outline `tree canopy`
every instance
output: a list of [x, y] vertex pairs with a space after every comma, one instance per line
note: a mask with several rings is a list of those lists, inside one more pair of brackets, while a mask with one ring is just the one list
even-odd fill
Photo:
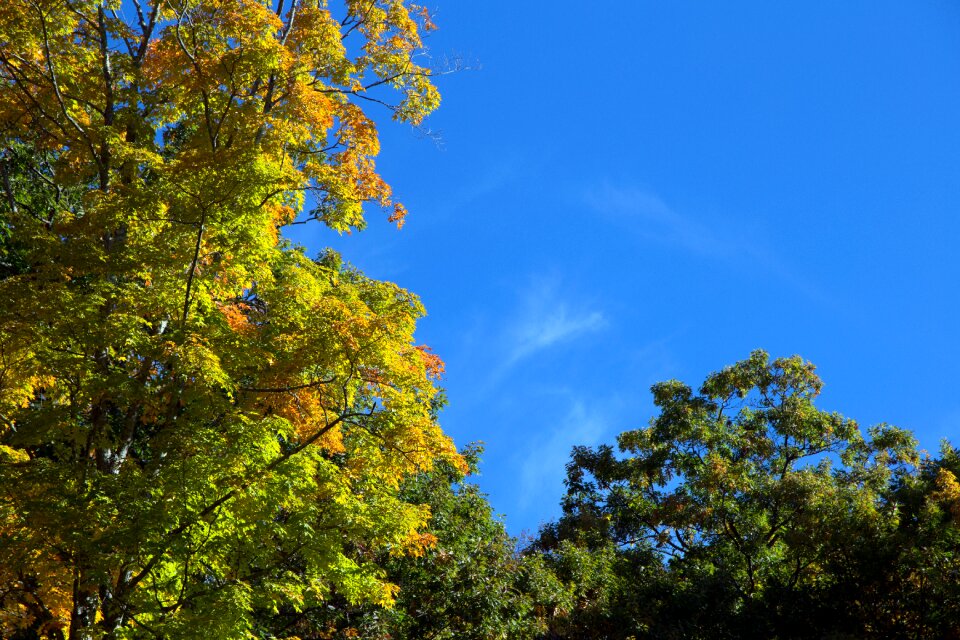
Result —
[[396, 590], [373, 559], [376, 553], [419, 554], [431, 539], [424, 531], [430, 508], [399, 496], [402, 481], [442, 460], [459, 469], [464, 463], [437, 424], [439, 359], [412, 337], [423, 308], [415, 296], [395, 285], [366, 278], [330, 253], [314, 261], [279, 236], [284, 225], [316, 220], [339, 232], [363, 227], [363, 203], [380, 204], [399, 225], [405, 212], [376, 171], [377, 129], [363, 106], [386, 107], [395, 119], [417, 125], [440, 101], [428, 69], [416, 63], [430, 15], [401, 0], [300, 3], [225, 0], [115, 3], [81, 0], [16, 0], [0, 8], [0, 167], [3, 179], [0, 326], [0, 634], [60, 637], [241, 637], [250, 635], [256, 611], [311, 607], [337, 593], [350, 602], [392, 603]]
[[812, 365], [798, 357], [775, 359], [758, 350], [745, 360], [709, 376], [697, 391], [678, 381], [659, 383], [651, 389], [659, 412], [648, 427], [621, 433], [616, 451], [611, 445], [575, 448], [569, 466], [563, 518], [544, 528], [530, 552], [544, 554], [574, 589], [578, 606], [552, 624], [560, 638], [867, 637], [954, 637], [960, 630], [955, 574], [959, 567], [956, 508], [956, 451], [946, 444], [939, 461], [921, 457], [909, 432], [884, 424], [871, 427], [865, 438], [854, 420], [815, 407], [822, 384]]

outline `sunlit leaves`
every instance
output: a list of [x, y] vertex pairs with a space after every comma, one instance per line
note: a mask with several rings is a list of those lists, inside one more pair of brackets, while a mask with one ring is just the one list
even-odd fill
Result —
[[0, 557], [3, 582], [13, 584], [0, 603], [2, 634], [21, 627], [46, 635], [133, 637], [140, 635], [243, 637], [255, 610], [283, 605], [307, 608], [335, 595], [388, 605], [396, 594], [375, 560], [377, 552], [421, 554], [432, 540], [423, 530], [430, 511], [397, 495], [403, 480], [442, 459], [456, 467], [462, 462], [434, 419], [442, 361], [416, 345], [412, 332], [423, 310], [415, 296], [390, 283], [373, 281], [328, 257], [317, 263], [281, 239], [283, 226], [316, 218], [338, 232], [363, 227], [365, 203], [380, 204], [399, 225], [405, 213], [376, 169], [378, 113], [416, 124], [439, 103], [429, 69], [419, 63], [428, 15], [398, 0], [272, 5], [254, 0], [181, 0], [154, 5], [65, 0], [16, 0], [0, 9], [0, 93], [2, 268], [0, 286]]

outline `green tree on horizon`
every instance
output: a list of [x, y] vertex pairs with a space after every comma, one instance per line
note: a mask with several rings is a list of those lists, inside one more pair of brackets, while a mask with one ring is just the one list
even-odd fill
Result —
[[[581, 590], [573, 613], [554, 622], [555, 637], [584, 638], [674, 637], [679, 638], [762, 637], [776, 638], [953, 637], [960, 632], [960, 609], [956, 577], [960, 568], [956, 451], [946, 443], [939, 460], [922, 459], [909, 432], [883, 424], [871, 427], [865, 439], [854, 420], [816, 408], [815, 400], [823, 386], [812, 365], [798, 357], [773, 359], [758, 350], [747, 359], [709, 376], [697, 392], [678, 380], [659, 383], [652, 390], [659, 413], [646, 428], [623, 432], [617, 446], [575, 447], [569, 465], [563, 517], [543, 529], [529, 552], [545, 554], [562, 578]], [[575, 575], [591, 562], [596, 566], [588, 579]]]

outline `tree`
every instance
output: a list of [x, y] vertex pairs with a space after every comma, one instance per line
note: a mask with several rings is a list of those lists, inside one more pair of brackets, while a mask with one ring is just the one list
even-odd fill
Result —
[[[436, 538], [435, 543], [418, 555], [383, 557], [380, 562], [387, 572], [388, 579], [399, 587], [396, 603], [390, 610], [368, 605], [353, 606], [342, 600], [310, 612], [281, 611], [267, 627], [310, 628], [326, 629], [331, 637], [406, 640], [519, 640], [536, 638], [546, 616], [537, 606], [558, 596], [559, 584], [537, 558], [522, 557], [516, 553], [516, 540], [508, 535], [477, 486], [468, 482], [461, 469], [442, 462], [432, 470], [408, 478], [401, 493], [410, 503], [430, 505], [431, 513], [428, 533]], [[472, 472], [476, 472], [482, 448], [473, 444], [462, 452]]]
[[[431, 509], [430, 533], [436, 537], [436, 544], [419, 557], [397, 557], [385, 563], [390, 579], [401, 587], [396, 608], [381, 616], [382, 637], [400, 640], [521, 640], [534, 638], [539, 627], [534, 608], [543, 595], [534, 575], [539, 569], [516, 553], [516, 541], [508, 535], [477, 486], [467, 482], [461, 470], [449, 465], [443, 465], [432, 471], [415, 477], [408, 481], [404, 494], [410, 502], [428, 504]], [[463, 452], [472, 473], [477, 471], [482, 448], [473, 445]]]
[[363, 227], [363, 203], [381, 204], [399, 225], [405, 213], [375, 169], [377, 129], [360, 105], [386, 105], [397, 120], [417, 124], [439, 101], [429, 70], [416, 63], [430, 16], [402, 0], [349, 0], [334, 6], [325, 1], [191, 0], [126, 4], [88, 0], [15, 0], [0, 9], [1, 269], [0, 308], [0, 635], [28, 637], [242, 637], [250, 634], [257, 611], [310, 607], [336, 594], [351, 602], [390, 603], [396, 592], [375, 561], [376, 552], [419, 553], [430, 540], [422, 533], [430, 509], [398, 496], [402, 480], [442, 459], [455, 468], [464, 464], [434, 419], [440, 360], [412, 338], [422, 308], [416, 297], [392, 284], [368, 279], [329, 253], [315, 262], [279, 237], [282, 227], [315, 219], [340, 232]]
[[564, 637], [820, 637], [821, 633], [847, 631], [860, 638], [872, 632], [853, 616], [830, 617], [838, 612], [824, 595], [838, 585], [839, 566], [850, 566], [850, 540], [889, 540], [899, 525], [898, 504], [890, 497], [890, 486], [914, 478], [920, 461], [909, 433], [883, 424], [870, 429], [870, 440], [863, 438], [855, 421], [818, 409], [813, 402], [822, 387], [812, 365], [797, 357], [772, 360], [758, 350], [747, 359], [708, 377], [698, 392], [675, 380], [653, 386], [654, 401], [660, 412], [648, 428], [624, 432], [618, 439], [619, 455], [609, 444], [595, 448], [576, 447], [570, 461], [563, 519], [543, 530], [537, 546], [559, 561], [572, 552], [570, 546], [597, 554], [618, 554], [602, 590], [584, 603], [588, 621], [626, 612], [634, 618], [616, 624], [608, 635], [588, 636], [578, 627]]
[[896, 512], [895, 527], [882, 529], [859, 528], [836, 540], [837, 549], [826, 569], [830, 577], [816, 597], [819, 601], [832, 604], [832, 618], [845, 622], [850, 637], [960, 638], [960, 486], [956, 479], [960, 469], [960, 454], [948, 443], [944, 443], [938, 459], [925, 459], [915, 473], [898, 477], [886, 490], [884, 498]]

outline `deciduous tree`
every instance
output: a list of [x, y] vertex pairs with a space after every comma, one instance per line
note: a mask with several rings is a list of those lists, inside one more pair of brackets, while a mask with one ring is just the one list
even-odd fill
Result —
[[455, 467], [463, 463], [434, 418], [440, 360], [412, 338], [422, 307], [414, 295], [344, 267], [333, 253], [315, 262], [280, 237], [283, 226], [315, 219], [340, 232], [363, 227], [363, 203], [379, 204], [397, 224], [405, 214], [376, 170], [377, 130], [364, 106], [386, 107], [397, 120], [416, 124], [439, 103], [429, 69], [418, 63], [429, 15], [404, 0], [315, 1], [189, 0], [120, 3], [89, 0], [13, 0], [0, 8], [0, 149], [2, 232], [0, 310], [0, 634], [53, 637], [243, 637], [250, 633], [254, 610], [309, 607], [336, 593], [350, 601], [391, 602], [396, 592], [373, 559], [384, 548], [398, 555], [423, 549], [429, 509], [397, 495], [403, 479], [442, 458]]
[[[568, 489], [561, 521], [544, 529], [536, 547], [560, 567], [577, 552], [601, 559], [613, 551], [616, 557], [603, 564], [605, 575], [598, 590], [580, 597], [572, 622], [554, 624], [569, 637], [820, 637], [825, 633], [847, 633], [864, 638], [886, 622], [838, 612], [827, 595], [867, 566], [850, 554], [854, 546], [865, 543], [905, 548], [904, 541], [894, 542], [900, 523], [900, 509], [890, 490], [899, 483], [911, 483], [922, 466], [911, 435], [888, 425], [873, 426], [865, 439], [854, 421], [814, 406], [822, 385], [811, 364], [797, 357], [772, 360], [759, 350], [743, 361], [709, 376], [697, 392], [677, 380], [654, 385], [653, 396], [660, 413], [645, 427], [620, 434], [618, 451], [609, 445], [575, 448], [568, 470]], [[618, 621], [599, 636], [585, 635], [607, 620]], [[941, 501], [952, 491], [948, 475], [943, 475]], [[943, 507], [926, 507], [942, 514]]]

